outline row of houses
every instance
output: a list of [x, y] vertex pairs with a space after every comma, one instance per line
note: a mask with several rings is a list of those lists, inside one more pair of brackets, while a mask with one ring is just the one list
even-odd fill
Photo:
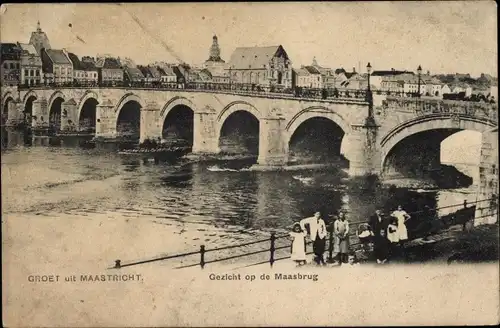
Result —
[[413, 93], [420, 93], [421, 95], [441, 98], [445, 95], [450, 94], [462, 94], [466, 97], [470, 97], [475, 94], [497, 99], [498, 95], [498, 87], [497, 83], [493, 81], [489, 87], [482, 87], [472, 86], [466, 83], [461, 82], [449, 83], [444, 83], [429, 73], [421, 75], [420, 77], [412, 72], [400, 71], [393, 70], [384, 72], [385, 74], [381, 74], [373, 73], [374, 77], [374, 89], [404, 94]]
[[[37, 30], [32, 33], [29, 43], [3, 43], [1, 47], [2, 61], [2, 85], [23, 84], [27, 85], [76, 82], [83, 84], [103, 83], [114, 84], [123, 82], [152, 84], [159, 83], [209, 82], [214, 83], [239, 83], [286, 88], [304, 87], [309, 88], [340, 88], [364, 90], [368, 88], [368, 80], [372, 89], [408, 94], [419, 94], [441, 98], [444, 94], [465, 92], [466, 97], [477, 91], [465, 83], [447, 84], [443, 83], [428, 72], [418, 77], [414, 72], [391, 69], [375, 71], [370, 74], [356, 72], [355, 67], [349, 72], [342, 68], [333, 69], [319, 65], [315, 57], [310, 65], [303, 66], [299, 69], [294, 69], [290, 58], [282, 45], [263, 47], [237, 47], [227, 63], [222, 59], [217, 36], [213, 36], [208, 58], [199, 68], [185, 64], [171, 64], [163, 62], [157, 62], [147, 65], [136, 65], [131, 59], [116, 57], [110, 55], [84, 56], [80, 58], [75, 54], [62, 49], [52, 49], [47, 36], [38, 23]], [[490, 90], [480, 90], [495, 96], [499, 93], [495, 82]]]

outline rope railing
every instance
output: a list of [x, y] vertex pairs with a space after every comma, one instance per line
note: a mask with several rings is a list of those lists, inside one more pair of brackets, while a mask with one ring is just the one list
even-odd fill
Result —
[[[288, 233], [277, 235], [273, 231], [270, 238], [262, 239], [245, 243], [209, 249], [205, 249], [205, 245], [201, 245], [199, 251], [195, 251], [172, 255], [165, 256], [144, 260], [122, 264], [120, 259], [115, 261], [115, 266], [108, 269], [119, 269], [125, 267], [172, 259], [196, 255], [200, 256], [200, 262], [176, 267], [176, 269], [186, 268], [199, 266], [203, 269], [206, 264], [225, 261], [254, 255], [269, 252], [270, 256], [269, 260], [264, 261], [244, 266], [245, 267], [268, 263], [272, 266], [277, 261], [283, 260], [291, 257], [291, 255], [285, 257], [275, 258], [274, 257], [276, 251], [292, 247], [291, 244], [292, 243], [276, 247], [275, 241], [289, 236]], [[225, 250], [254, 245], [267, 242], [270, 242], [270, 247], [268, 248], [241, 254], [234, 255], [216, 259], [205, 261], [205, 254], [209, 252], [223, 251]], [[496, 197], [469, 202], [465, 200], [461, 203], [434, 208], [409, 212], [408, 214], [427, 213], [435, 212], [439, 210], [461, 206], [465, 209], [473, 207], [466, 207], [469, 205], [477, 204], [489, 201], [497, 201]], [[329, 225], [330, 229], [329, 234], [328, 243], [325, 243], [325, 251], [328, 252], [328, 260], [332, 261], [334, 247], [333, 228], [333, 221]], [[351, 230], [347, 237], [356, 236], [357, 230]], [[364, 221], [349, 222], [350, 225], [354, 225], [368, 222]], [[360, 241], [349, 243], [350, 247], [362, 244]], [[472, 219], [477, 219], [497, 214], [497, 212], [483, 216]], [[312, 241], [307, 241], [306, 246], [312, 244]], [[312, 254], [311, 251], [305, 254]]]

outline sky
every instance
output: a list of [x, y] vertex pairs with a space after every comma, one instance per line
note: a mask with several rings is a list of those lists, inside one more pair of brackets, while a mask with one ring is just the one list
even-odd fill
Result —
[[[482, 72], [497, 76], [497, 30], [496, 3], [492, 1], [431, 2], [372, 2], [234, 3], [116, 4], [10, 4], [1, 6], [0, 37], [2, 42], [27, 42], [39, 19], [53, 48], [65, 48], [79, 56], [105, 54], [132, 58], [138, 65], [158, 61], [177, 62], [176, 58], [191, 64], [200, 64], [207, 59], [213, 34], [218, 34], [222, 58], [227, 61], [236, 47], [253, 46], [283, 45], [295, 67], [311, 64], [314, 55], [321, 66], [367, 71], [366, 64], [370, 62], [374, 70], [391, 68], [415, 70], [418, 65], [432, 73], [469, 73], [477, 78]], [[136, 16], [147, 32], [143, 30], [130, 13]]]

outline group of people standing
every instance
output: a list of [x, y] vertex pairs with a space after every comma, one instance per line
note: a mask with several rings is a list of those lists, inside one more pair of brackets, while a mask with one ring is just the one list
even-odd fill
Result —
[[[399, 205], [396, 210], [392, 212], [389, 218], [384, 215], [381, 210], [376, 211], [367, 224], [362, 224], [358, 229], [358, 236], [363, 245], [373, 244], [375, 257], [378, 263], [385, 263], [391, 255], [395, 253], [408, 238], [408, 232], [406, 226], [406, 222], [410, 217], [407, 212], [403, 210]], [[293, 224], [290, 235], [293, 240], [292, 245], [291, 259], [299, 265], [303, 265], [307, 262], [306, 255], [306, 238], [308, 235], [313, 244], [314, 260], [318, 265], [325, 265], [324, 255], [328, 231], [320, 212], [317, 212], [311, 217], [303, 219]], [[354, 264], [355, 260], [355, 255], [350, 253], [349, 246], [349, 224], [344, 211], [341, 211], [331, 227], [333, 235], [333, 257], [338, 264], [347, 263]]]
[[381, 264], [385, 263], [391, 257], [403, 250], [402, 246], [408, 239], [408, 231], [405, 223], [412, 217], [399, 205], [396, 210], [391, 213], [389, 217], [386, 217], [382, 211], [378, 210], [375, 213], [370, 219], [369, 223], [370, 233], [369, 237], [359, 236], [360, 240], [364, 245], [373, 242], [374, 246], [374, 252], [377, 262]]
[[[320, 212], [316, 212], [313, 217], [306, 218], [294, 224], [290, 234], [293, 240], [292, 247], [292, 253], [291, 258], [300, 265], [306, 264], [306, 236], [308, 235], [313, 244], [314, 260], [318, 265], [325, 265], [324, 255], [326, 244], [327, 230], [325, 222], [322, 218]], [[348, 255], [349, 251], [349, 225], [344, 212], [340, 212], [338, 217], [333, 224], [333, 238], [334, 242], [333, 247], [333, 253], [338, 263], [349, 263]]]

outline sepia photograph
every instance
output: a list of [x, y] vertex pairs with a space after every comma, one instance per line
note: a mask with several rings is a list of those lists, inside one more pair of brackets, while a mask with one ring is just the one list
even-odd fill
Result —
[[343, 2], [59, 3], [1, 4], [0, 13], [2, 268], [3, 325], [10, 327], [317, 326], [495, 325], [500, 323], [498, 109], [497, 3], [492, 1], [355, 1]]

